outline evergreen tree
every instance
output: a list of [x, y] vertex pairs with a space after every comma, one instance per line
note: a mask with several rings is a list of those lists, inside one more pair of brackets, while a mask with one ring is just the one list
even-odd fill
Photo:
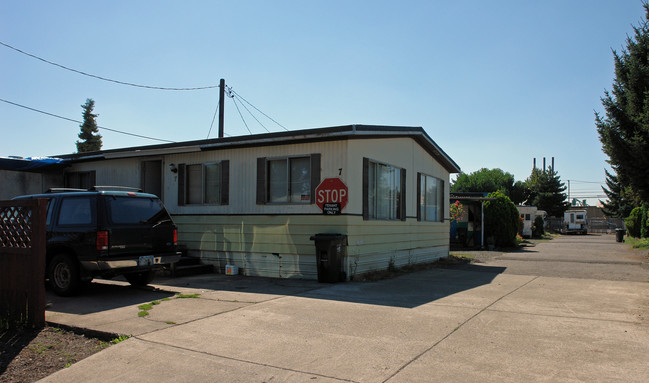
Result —
[[567, 188], [560, 178], [555, 170], [551, 168], [545, 170], [534, 168], [530, 176], [526, 181], [529, 192], [527, 203], [547, 212], [549, 216], [562, 217], [564, 212], [569, 208], [570, 203], [566, 201], [567, 197], [565, 191]]
[[633, 207], [633, 202], [629, 201], [628, 193], [622, 185], [620, 184], [617, 176], [612, 174], [605, 170], [607, 187], [601, 187], [609, 200], [605, 201], [599, 200], [603, 207], [604, 214], [610, 217], [619, 218], [624, 218], [628, 217]]
[[649, 201], [649, 5], [644, 2], [645, 14], [645, 21], [638, 27], [634, 27], [635, 36], [627, 38], [626, 47], [620, 54], [613, 50], [615, 69], [615, 76], [612, 93], [606, 91], [604, 96], [601, 100], [607, 114], [603, 117], [596, 113], [596, 125], [604, 153], [609, 157], [608, 163], [616, 170], [619, 183], [623, 186], [628, 186], [644, 201]]
[[77, 135], [80, 140], [76, 142], [77, 150], [79, 153], [97, 151], [101, 150], [102, 144], [102, 137], [98, 132], [98, 127], [95, 119], [98, 115], [93, 113], [95, 102], [91, 99], [87, 99], [85, 104], [81, 106], [83, 110], [83, 122], [80, 126], [80, 133]]

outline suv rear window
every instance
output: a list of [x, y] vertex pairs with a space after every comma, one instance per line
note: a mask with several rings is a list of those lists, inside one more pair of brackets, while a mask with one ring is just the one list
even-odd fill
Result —
[[108, 205], [111, 222], [115, 224], [125, 224], [152, 223], [170, 219], [162, 203], [159, 199], [147, 198], [119, 197], [110, 197]]
[[91, 198], [65, 198], [62, 199], [58, 222], [59, 225], [89, 225], [94, 223], [94, 209], [92, 209]]

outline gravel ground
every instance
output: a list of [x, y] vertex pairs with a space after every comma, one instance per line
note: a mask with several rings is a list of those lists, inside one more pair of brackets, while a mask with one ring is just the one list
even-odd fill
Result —
[[26, 328], [15, 330], [0, 330], [0, 383], [9, 382], [15, 383], [24, 382], [34, 382], [108, 347], [111, 343], [77, 334], [70, 331], [48, 326], [41, 329]]

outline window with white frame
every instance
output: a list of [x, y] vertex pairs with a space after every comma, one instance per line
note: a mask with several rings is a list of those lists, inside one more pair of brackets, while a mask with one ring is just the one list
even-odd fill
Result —
[[201, 164], [180, 164], [178, 167], [179, 184], [178, 201], [179, 205], [227, 205], [229, 202], [229, 161], [221, 161]]
[[381, 163], [365, 158], [364, 163], [363, 175], [364, 195], [363, 214], [365, 219], [388, 220], [405, 220], [405, 199], [406, 187], [405, 183], [406, 171], [405, 169], [386, 164]]
[[442, 222], [444, 218], [444, 181], [438, 178], [419, 173], [418, 182], [419, 186], [418, 197], [418, 217], [420, 221]]
[[320, 181], [320, 154], [312, 154], [307, 156], [303, 156], [276, 158], [258, 158], [257, 195], [257, 204], [275, 203], [296, 204], [308, 204], [313, 203], [314, 192], [315, 188]]

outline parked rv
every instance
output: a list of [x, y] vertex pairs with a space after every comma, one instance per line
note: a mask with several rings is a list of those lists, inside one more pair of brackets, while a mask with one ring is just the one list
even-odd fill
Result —
[[572, 233], [587, 234], [587, 214], [586, 210], [572, 210], [564, 212], [563, 233]]

